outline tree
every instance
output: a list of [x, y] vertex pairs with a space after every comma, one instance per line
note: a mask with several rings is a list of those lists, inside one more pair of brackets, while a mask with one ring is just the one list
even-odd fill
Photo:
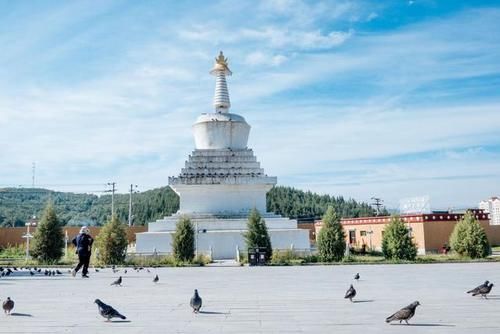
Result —
[[265, 221], [262, 218], [259, 212], [255, 207], [250, 212], [248, 219], [247, 226], [247, 232], [244, 233], [245, 242], [246, 242], [247, 249], [256, 248], [265, 248], [266, 255], [266, 259], [270, 260], [272, 256], [272, 246], [270, 238]]
[[32, 255], [41, 262], [48, 263], [52, 263], [58, 261], [63, 254], [64, 242], [64, 237], [63, 230], [55, 211], [52, 202], [49, 202], [46, 207], [34, 235], [33, 242]]
[[416, 259], [417, 254], [417, 247], [411, 235], [409, 230], [399, 216], [393, 215], [389, 223], [384, 230], [382, 241], [382, 251], [385, 258], [396, 260], [407, 260], [411, 261]]
[[124, 225], [114, 214], [110, 221], [103, 226], [96, 239], [97, 247], [99, 251], [99, 261], [105, 264], [121, 264], [125, 259], [128, 242], [125, 224]]
[[333, 207], [329, 206], [322, 219], [323, 225], [318, 235], [318, 242], [317, 242], [320, 260], [324, 262], [340, 261], [344, 255], [346, 245], [345, 240], [345, 234], [339, 218], [336, 213]]
[[172, 246], [175, 259], [179, 261], [192, 261], [195, 255], [195, 232], [192, 223], [188, 217], [182, 216], [176, 225], [176, 229], [175, 233], [173, 237], [173, 242]]
[[449, 241], [451, 248], [459, 254], [463, 256], [467, 256], [471, 258], [484, 258], [490, 254], [490, 245], [484, 230], [471, 212], [467, 212], [459, 222], [455, 226]]

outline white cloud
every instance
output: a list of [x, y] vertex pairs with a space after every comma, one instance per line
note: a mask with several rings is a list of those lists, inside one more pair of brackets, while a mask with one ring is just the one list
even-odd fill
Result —
[[258, 66], [262, 65], [269, 66], [278, 66], [284, 63], [288, 58], [285, 56], [280, 54], [274, 55], [267, 54], [258, 50], [247, 55], [245, 59], [245, 63], [252, 66]]

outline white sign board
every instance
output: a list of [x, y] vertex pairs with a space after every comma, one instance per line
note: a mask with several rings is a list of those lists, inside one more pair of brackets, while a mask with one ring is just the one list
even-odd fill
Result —
[[424, 196], [414, 197], [402, 199], [400, 201], [400, 214], [415, 214], [430, 213], [430, 197], [427, 195]]

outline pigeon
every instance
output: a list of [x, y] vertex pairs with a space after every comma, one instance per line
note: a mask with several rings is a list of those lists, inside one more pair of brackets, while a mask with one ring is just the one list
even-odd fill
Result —
[[122, 276], [118, 276], [120, 277], [112, 283], [111, 284], [112, 287], [114, 285], [121, 286], [122, 280]]
[[489, 285], [481, 287], [480, 289], [472, 294], [472, 296], [481, 295], [481, 297], [483, 297], [487, 299], [487, 294], [489, 294], [491, 290], [494, 285], [495, 284], [491, 283]]
[[352, 303], [352, 297], [353, 299], [356, 295], [356, 291], [353, 286], [352, 284], [351, 284], [349, 289], [347, 290], [344, 298], [347, 299], [349, 299]]
[[156, 275], [153, 280], [154, 283], [157, 283], [159, 281], [159, 277], [160, 276]]
[[392, 321], [396, 321], [399, 320], [399, 322], [405, 321], [408, 326], [408, 320], [410, 319], [414, 316], [416, 309], [416, 307], [420, 305], [421, 304], [417, 301], [416, 301], [411, 304], [403, 308], [387, 318], [386, 317], [386, 322], [389, 323]]
[[7, 300], [4, 301], [2, 307], [3, 305], [3, 309], [6, 314], [10, 314], [12, 310], [14, 307], [14, 301], [9, 298], [11, 297], [7, 297]]
[[95, 272], [99, 272], [99, 269], [95, 268]]
[[190, 305], [193, 309], [194, 314], [195, 313], [198, 313], [202, 306], [202, 298], [199, 296], [198, 291], [196, 288], [194, 291], [194, 294], [190, 301]]
[[475, 288], [468, 291], [466, 292], [469, 293], [474, 293], [478, 291], [482, 288], [488, 286], [489, 282], [487, 279], [483, 284], [480, 285]]
[[360, 276], [358, 272], [354, 277], [355, 280], [359, 280], [360, 278]]
[[126, 317], [125, 316], [121, 314], [111, 306], [104, 303], [99, 299], [97, 299], [93, 302], [98, 305], [98, 310], [101, 316], [105, 318], [109, 321], [113, 318], [117, 318], [126, 319]]
[[62, 275], [62, 272], [58, 270], [56, 270], [56, 272], [58, 275]]
[[35, 275], [30, 269], [30, 275], [33, 276]]

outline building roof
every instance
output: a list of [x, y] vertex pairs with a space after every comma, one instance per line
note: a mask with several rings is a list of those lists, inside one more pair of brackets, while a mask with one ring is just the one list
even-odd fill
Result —
[[[408, 214], [400, 215], [401, 219], [405, 222], [410, 223], [423, 223], [427, 222], [448, 221], [456, 221], [461, 220], [464, 214], [462, 213], [425, 213], [423, 214]], [[348, 218], [341, 218], [341, 223], [344, 225], [355, 225], [378, 224], [387, 224], [391, 221], [391, 216], [374, 216], [370, 217]], [[489, 220], [489, 214], [484, 212], [484, 210], [472, 209], [474, 210], [470, 210], [474, 213], [476, 219], [481, 220]], [[321, 225], [323, 221], [317, 221], [316, 224]]]

